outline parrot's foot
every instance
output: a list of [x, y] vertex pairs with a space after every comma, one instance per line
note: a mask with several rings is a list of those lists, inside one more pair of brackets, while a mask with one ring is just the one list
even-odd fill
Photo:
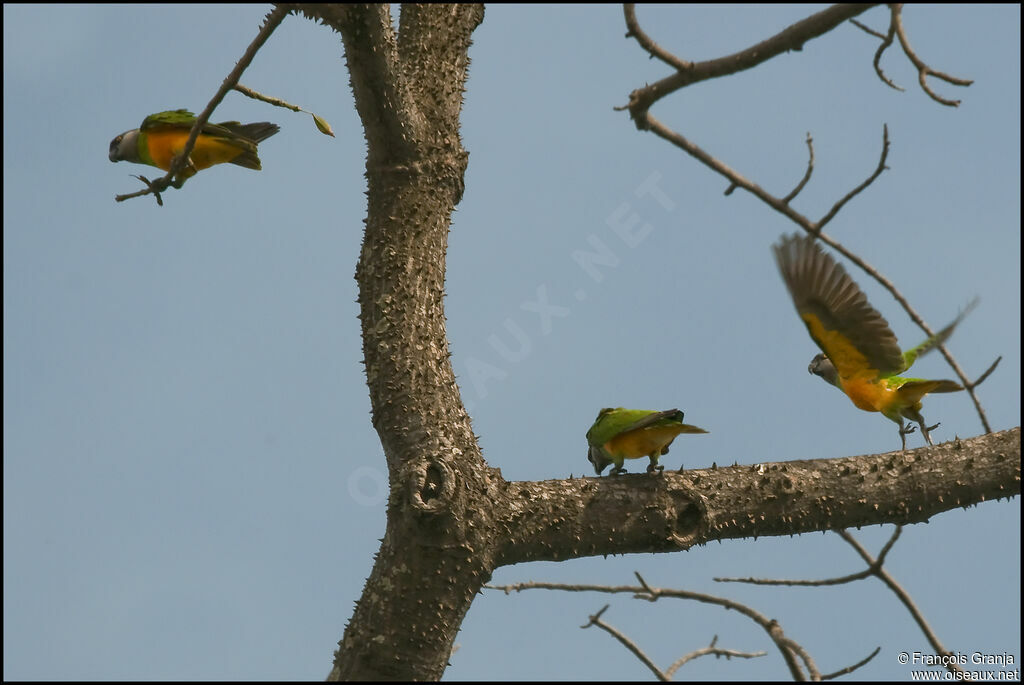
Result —
[[649, 464], [646, 470], [647, 473], [651, 473], [655, 471], [662, 473], [664, 470], [664, 465]]
[[916, 426], [912, 425], [906, 425], [901, 422], [899, 430], [899, 435], [901, 439], [901, 451], [906, 451], [906, 435], [907, 435], [916, 431]]
[[618, 467], [613, 467], [609, 473], [610, 476], [618, 475], [627, 471], [623, 466], [616, 466]]
[[923, 422], [921, 425], [922, 433], [926, 440], [929, 445], [934, 445], [934, 444], [930, 436], [930, 431], [934, 430], [941, 424], [938, 422], [931, 426], [926, 426]]

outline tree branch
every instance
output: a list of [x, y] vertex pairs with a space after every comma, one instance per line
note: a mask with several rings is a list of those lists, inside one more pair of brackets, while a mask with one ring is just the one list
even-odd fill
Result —
[[718, 467], [659, 475], [631, 474], [609, 477], [507, 483], [492, 509], [503, 517], [496, 522], [497, 530], [514, 530], [516, 535], [500, 540], [495, 563], [502, 565], [541, 560], [552, 561], [596, 555], [671, 552], [716, 540], [786, 535], [887, 523], [905, 524], [925, 521], [938, 513], [1020, 493], [1020, 428], [901, 452], [840, 458]]

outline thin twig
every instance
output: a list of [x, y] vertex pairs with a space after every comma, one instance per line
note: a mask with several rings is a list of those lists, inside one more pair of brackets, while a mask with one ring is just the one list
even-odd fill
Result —
[[814, 587], [839, 585], [863, 579], [873, 574], [884, 562], [886, 556], [896, 541], [900, 537], [902, 526], [897, 526], [893, 534], [881, 550], [877, 560], [871, 564], [864, 570], [841, 577], [813, 580], [769, 579], [749, 577], [745, 578], [725, 577], [716, 577], [712, 579], [718, 582], [727, 582], [757, 585], [769, 585], [803, 587]]
[[692, 63], [680, 59], [671, 53], [663, 49], [641, 29], [636, 17], [635, 3], [624, 3], [624, 10], [625, 19], [628, 30], [626, 36], [636, 38], [637, 42], [649, 53], [651, 57], [655, 57], [679, 71], [684, 71], [692, 68]]
[[859, 21], [855, 19], [850, 19], [849, 21], [856, 26], [869, 34], [884, 40], [887, 37], [883, 34], [872, 29]]
[[893, 44], [893, 40], [895, 36], [895, 26], [890, 12], [890, 25], [886, 34], [882, 34], [874, 31], [854, 20], [850, 21], [870, 34], [883, 39], [875, 53], [873, 60], [873, 66], [878, 76], [885, 84], [898, 91], [905, 92], [905, 89], [899, 86], [886, 76], [881, 66], [881, 59], [885, 51]]
[[822, 675], [820, 680], [831, 680], [850, 673], [865, 665], [880, 653], [881, 647], [878, 646], [866, 657], [860, 661], [852, 665], [831, 673]]
[[606, 631], [633, 653], [643, 664], [649, 668], [660, 681], [668, 682], [671, 678], [659, 669], [653, 662], [635, 643], [622, 633], [609, 624], [602, 621], [600, 617], [610, 606], [606, 604], [602, 609], [595, 614], [590, 616], [587, 624], [580, 627], [585, 629], [595, 625]]
[[712, 655], [717, 657], [736, 658], [744, 658], [748, 659], [762, 657], [767, 655], [767, 651], [749, 652], [744, 652], [737, 650], [733, 650], [715, 647], [718, 638], [716, 634], [713, 638], [709, 646], [696, 650], [677, 659], [670, 667], [665, 670], [665, 674], [671, 679], [679, 668], [691, 661], [703, 656]]
[[808, 161], [804, 176], [794, 189], [786, 196], [782, 198], [782, 202], [789, 204], [802, 190], [809, 181], [813, 173], [815, 157], [814, 155], [813, 140], [809, 131], [806, 138], [806, 142], [808, 149]]

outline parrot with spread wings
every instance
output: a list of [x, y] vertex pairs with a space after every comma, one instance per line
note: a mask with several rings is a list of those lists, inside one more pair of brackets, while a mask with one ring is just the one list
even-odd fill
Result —
[[960, 384], [951, 380], [928, 380], [901, 376], [918, 358], [946, 341], [960, 322], [977, 304], [976, 298], [945, 328], [915, 347], [902, 352], [886, 320], [869, 303], [865, 295], [842, 267], [823, 251], [811, 236], [785, 236], [773, 247], [778, 266], [798, 312], [812, 338], [822, 351], [811, 362], [807, 370], [843, 391], [859, 409], [872, 412], [879, 412], [900, 426], [901, 449], [906, 450], [906, 435], [915, 431], [915, 426], [906, 424], [905, 419], [917, 422], [928, 445], [934, 445], [929, 433], [940, 424], [928, 426], [921, 414], [922, 398], [929, 393], [946, 393], [964, 390]]

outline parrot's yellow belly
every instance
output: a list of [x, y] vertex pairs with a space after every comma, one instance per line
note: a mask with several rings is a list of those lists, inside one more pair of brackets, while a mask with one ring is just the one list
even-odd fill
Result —
[[862, 410], [874, 412], [883, 412], [898, 401], [897, 389], [889, 387], [885, 381], [876, 381], [860, 378], [841, 379], [842, 389], [856, 406]]
[[[242, 152], [240, 148], [220, 139], [207, 135], [199, 135], [190, 157], [196, 170], [201, 170], [217, 164], [230, 162]], [[183, 150], [190, 131], [159, 131], [147, 134], [146, 139], [149, 155], [159, 169], [169, 170], [173, 159]]]
[[639, 458], [651, 455], [660, 455], [664, 447], [670, 444], [682, 429], [682, 425], [670, 425], [646, 428], [627, 432], [608, 441], [603, 447], [613, 456], [631, 459]]

